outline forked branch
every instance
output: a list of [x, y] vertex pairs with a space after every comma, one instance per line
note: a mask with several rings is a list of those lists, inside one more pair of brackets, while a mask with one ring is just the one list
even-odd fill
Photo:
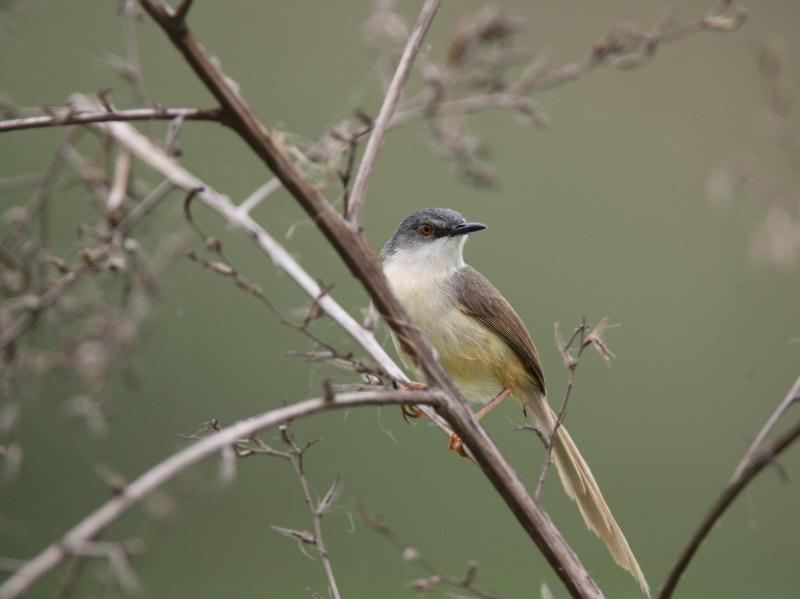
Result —
[[[115, 496], [68, 531], [58, 540], [22, 566], [0, 586], [0, 599], [15, 599], [21, 596], [40, 578], [57, 566], [67, 557], [96, 537], [123, 514], [146, 498], [150, 493], [204, 458], [231, 447], [243, 439], [247, 439], [262, 430], [302, 417], [329, 410], [364, 405], [399, 405], [409, 400], [403, 392], [379, 391], [340, 394], [330, 398], [323, 397], [304, 401], [288, 406], [266, 412], [222, 429], [218, 433], [198, 441], [161, 462], [118, 491]], [[421, 404], [438, 405], [444, 400], [442, 394], [431, 391], [421, 391], [415, 395], [415, 401]]]
[[763, 442], [768, 433], [772, 430], [778, 419], [792, 403], [800, 402], [800, 376], [784, 399], [770, 417], [749, 448], [722, 493], [712, 506], [678, 557], [676, 563], [672, 566], [658, 595], [658, 599], [670, 599], [683, 574], [699, 548], [716, 523], [736, 498], [763, 469], [772, 464], [776, 458], [800, 437], [800, 420], [792, 427], [769, 446], [764, 447]]

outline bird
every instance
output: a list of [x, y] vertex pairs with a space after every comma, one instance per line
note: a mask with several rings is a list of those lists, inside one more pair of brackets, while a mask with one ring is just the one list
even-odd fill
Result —
[[[459, 212], [444, 208], [426, 208], [415, 212], [403, 220], [381, 251], [384, 273], [392, 289], [417, 326], [427, 337], [445, 370], [468, 401], [484, 406], [475, 416], [480, 418], [507, 396], [512, 395], [532, 417], [543, 439], [551, 440], [553, 458], [566, 494], [576, 502], [587, 526], [604, 541], [616, 563], [631, 573], [649, 598], [649, 588], [643, 573], [625, 537], [612, 514], [589, 467], [566, 429], [548, 404], [544, 373], [537, 350], [523, 322], [509, 303], [487, 278], [465, 263], [462, 253], [469, 234], [486, 229], [485, 224], [467, 221]], [[411, 370], [415, 370], [412, 360], [404, 352], [393, 332], [392, 337], [402, 362]], [[452, 435], [449, 447], [465, 454], [457, 436]]]

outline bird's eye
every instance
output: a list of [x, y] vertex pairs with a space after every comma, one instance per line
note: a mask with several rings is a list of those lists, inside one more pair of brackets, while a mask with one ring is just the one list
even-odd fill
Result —
[[418, 230], [423, 236], [428, 237], [434, 233], [434, 227], [429, 223], [425, 222], [419, 226]]

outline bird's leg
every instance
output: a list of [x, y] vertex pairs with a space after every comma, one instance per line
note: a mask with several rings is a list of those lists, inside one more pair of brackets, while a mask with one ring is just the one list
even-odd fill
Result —
[[[413, 418], [415, 419], [420, 418], [424, 415], [422, 411], [412, 403], [405, 403], [400, 405], [403, 418], [409, 424], [409, 418]], [[400, 390], [412, 392], [418, 390], [427, 389], [426, 385], [420, 382], [411, 382], [410, 385], [401, 385]]]
[[496, 406], [506, 397], [512, 392], [512, 388], [505, 388], [494, 398], [482, 408], [475, 414], [476, 419], [480, 420], [483, 416]]
[[[475, 414], [476, 419], [479, 420], [492, 409], [497, 406], [500, 402], [512, 392], [512, 388], [505, 388], [502, 391]], [[451, 433], [448, 448], [459, 453], [463, 457], [468, 457], [463, 447], [463, 443], [460, 437], [455, 433]]]

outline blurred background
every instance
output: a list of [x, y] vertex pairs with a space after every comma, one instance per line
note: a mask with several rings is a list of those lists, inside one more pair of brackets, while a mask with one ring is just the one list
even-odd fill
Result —
[[[369, 190], [364, 224], [377, 251], [404, 217], [418, 208], [442, 205], [490, 226], [467, 244], [466, 259], [494, 282], [525, 320], [542, 356], [553, 403], [563, 398], [567, 375], [553, 338], [554, 322], [566, 330], [613, 315], [606, 341], [616, 357], [610, 364], [590, 352], [580, 364], [567, 422], [654, 589], [732, 473], [748, 444], [798, 375], [800, 336], [798, 254], [776, 254], [764, 220], [790, 227], [774, 190], [793, 189], [799, 173], [767, 133], [774, 129], [758, 59], [765, 41], [782, 60], [790, 97], [799, 98], [800, 4], [791, 0], [745, 2], [752, 18], [735, 33], [706, 32], [662, 46], [642, 69], [599, 68], [574, 82], [533, 96], [550, 121], [545, 128], [498, 109], [471, 115], [465, 126], [489, 147], [483, 163], [497, 178], [491, 187], [471, 184], [432, 149], [426, 123], [410, 124], [389, 133]], [[54, 373], [26, 386], [15, 438], [24, 451], [18, 473], [0, 490], [0, 556], [23, 559], [34, 555], [110, 496], [101, 472], [112, 471], [129, 480], [179, 449], [213, 417], [224, 425], [280, 405], [319, 395], [324, 377], [352, 383], [355, 377], [283, 357], [284, 351], [314, 349], [307, 339], [279, 323], [257, 300], [186, 259], [178, 259], [160, 287], [156, 304], [143, 325], [134, 376], [114, 375], [107, 393], [108, 427], [99, 435], [66, 408], [82, 391], [79, 381]], [[343, 490], [323, 525], [342, 595], [346, 597], [409, 597], [406, 582], [427, 574], [357, 518], [354, 507], [360, 501], [423, 555], [456, 576], [472, 558], [480, 563], [477, 584], [506, 598], [535, 597], [543, 581], [561, 598], [565, 589], [475, 466], [447, 451], [445, 438], [426, 422], [404, 423], [398, 410], [367, 408], [312, 417], [291, 426], [297, 442], [323, 438], [306, 456], [307, 479], [321, 496], [340, 474]], [[290, 465], [273, 457], [241, 459], [236, 481], [222, 483], [217, 458], [203, 463], [118, 523], [105, 538], [142, 538], [149, 550], [134, 562], [143, 597], [289, 597], [328, 596], [320, 561], [270, 526], [310, 530], [311, 522]], [[362, 36], [372, 2], [274, 1], [195, 2], [188, 22], [267, 126], [304, 148], [358, 109], [377, 115], [384, 70]], [[63, 105], [72, 93], [110, 88], [119, 106], [135, 106], [127, 85], [110, 65], [108, 56], [126, 53], [124, 29], [114, 2], [2, 2], [5, 35], [0, 43], [0, 91], [18, 106]], [[800, 451], [794, 447], [746, 491], [711, 534], [677, 590], [680, 597], [795, 597], [800, 584], [796, 560], [800, 522]], [[580, 61], [621, 20], [646, 31], [670, 10], [678, 21], [695, 21], [712, 1], [566, 0], [496, 3], [528, 21], [514, 46], [537, 49], [553, 67]], [[368, 298], [288, 194], [281, 190], [259, 206], [254, 215], [358, 319]], [[187, 123], [180, 139], [183, 165], [217, 189], [240, 202], [270, 176], [235, 134], [215, 124]], [[213, 106], [213, 102], [154, 23], [144, 16], [136, 28], [147, 95], [162, 106]], [[639, 597], [638, 587], [585, 528], [576, 508], [550, 477], [542, 499], [546, 509], [608, 598]], [[234, 265], [285, 311], [302, 315], [309, 301], [265, 256], [198, 204], [195, 213], [207, 233], [219, 237]], [[483, 422], [532, 488], [544, 457], [539, 442], [529, 433], [509, 431], [525, 422], [517, 405], [508, 401]], [[0, 135], [0, 178], [36, 173], [46, 167], [63, 130], [38, 130]], [[92, 213], [79, 186], [64, 176], [52, 201], [49, 231], [64, 256], [74, 258], [79, 248], [75, 226]], [[481, 11], [483, 1], [445, 2], [422, 49], [428, 59], [441, 61], [458, 20]], [[167, 231], [182, 227], [179, 192], [158, 208], [140, 241], [155, 246]], [[108, 569], [96, 562], [81, 582], [81, 597], [107, 596]], [[347, 350], [356, 347], [324, 317], [314, 330]], [[0, 195], [2, 211], [29, 201], [31, 188]], [[35, 586], [31, 597], [54, 597], [62, 572]], [[395, 8], [411, 25], [421, 2], [405, 2]], [[139, 164], [134, 175], [155, 185], [161, 178]], [[762, 182], [737, 195], [745, 174]], [[202, 239], [190, 236], [190, 246], [202, 253]], [[263, 438], [278, 446], [275, 430]], [[383, 326], [378, 337], [391, 345]]]

